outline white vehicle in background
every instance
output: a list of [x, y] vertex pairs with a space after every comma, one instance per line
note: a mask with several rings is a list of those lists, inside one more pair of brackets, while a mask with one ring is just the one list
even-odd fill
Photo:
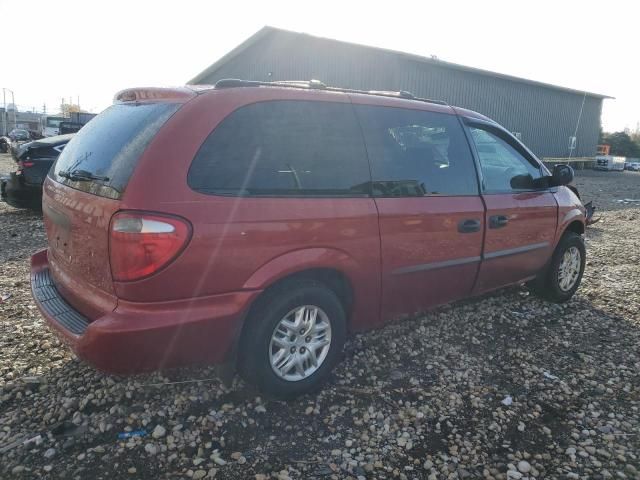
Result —
[[628, 170], [633, 171], [640, 171], [640, 162], [631, 162], [629, 165]]
[[42, 133], [44, 137], [56, 136], [60, 134], [60, 123], [65, 121], [65, 117], [59, 116], [44, 116], [43, 119], [43, 124]]
[[608, 155], [604, 156], [596, 156], [595, 158], [596, 162], [594, 168], [598, 170], [617, 171], [623, 171], [625, 167], [625, 163], [626, 157], [620, 157]]

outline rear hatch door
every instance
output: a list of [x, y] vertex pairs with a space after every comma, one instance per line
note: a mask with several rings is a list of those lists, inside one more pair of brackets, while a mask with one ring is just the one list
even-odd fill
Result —
[[49, 243], [49, 263], [56, 285], [66, 299], [83, 314], [92, 319], [116, 307], [109, 261], [109, 226], [112, 215], [121, 208], [121, 199], [129, 179], [142, 153], [162, 125], [180, 106], [176, 103], [132, 103], [114, 104], [86, 125], [66, 146], [48, 175], [43, 192], [43, 215]]

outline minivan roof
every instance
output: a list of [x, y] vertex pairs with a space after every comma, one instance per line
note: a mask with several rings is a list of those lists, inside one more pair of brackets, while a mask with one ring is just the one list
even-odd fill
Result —
[[163, 100], [168, 101], [185, 102], [198, 95], [213, 90], [219, 90], [231, 88], [263, 87], [313, 90], [387, 97], [403, 99], [448, 106], [444, 101], [416, 97], [410, 92], [404, 90], [400, 91], [393, 91], [361, 90], [329, 86], [318, 80], [293, 80], [268, 82], [238, 79], [221, 79], [214, 85], [188, 85], [181, 87], [137, 87], [121, 90], [114, 95], [114, 103], [154, 101]]
[[404, 90], [398, 91], [392, 91], [362, 90], [329, 86], [318, 80], [297, 80], [268, 82], [236, 79], [220, 79], [213, 88], [217, 89], [251, 87], [269, 87], [294, 88], [335, 92], [360, 94], [376, 96], [380, 96], [412, 100], [443, 105], [449, 105], [444, 101], [428, 99], [414, 96], [412, 93]]
[[443, 101], [423, 98], [414, 96], [410, 91], [391, 91], [361, 90], [329, 86], [318, 80], [293, 80], [268, 82], [238, 79], [221, 79], [214, 85], [188, 85], [181, 87], [138, 87], [126, 89], [118, 92], [114, 97], [114, 103], [168, 101], [168, 102], [185, 103], [191, 99], [204, 93], [229, 89], [244, 89], [261, 88], [286, 89], [351, 94], [361, 97], [381, 97], [391, 99], [420, 102], [449, 108], [459, 115], [495, 123], [493, 120], [475, 111], [450, 105]]

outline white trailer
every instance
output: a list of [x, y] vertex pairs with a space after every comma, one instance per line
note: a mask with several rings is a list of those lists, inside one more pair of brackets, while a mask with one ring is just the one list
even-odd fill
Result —
[[623, 171], [626, 159], [626, 157], [621, 157], [608, 155], [604, 156], [596, 156], [595, 159], [596, 160], [595, 164], [594, 169], [600, 170], [615, 171]]
[[66, 120], [66, 118], [62, 116], [42, 116], [42, 135], [45, 137], [56, 136], [60, 134], [60, 123]]

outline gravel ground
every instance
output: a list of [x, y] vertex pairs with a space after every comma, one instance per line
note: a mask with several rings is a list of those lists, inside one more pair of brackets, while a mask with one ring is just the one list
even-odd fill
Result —
[[[603, 219], [587, 232], [588, 263], [583, 283], [573, 300], [562, 306], [542, 302], [519, 287], [437, 309], [431, 313], [352, 338], [330, 384], [321, 392], [288, 403], [263, 399], [237, 379], [230, 389], [216, 380], [213, 368], [188, 369], [127, 378], [104, 375], [75, 360], [44, 325], [32, 301], [28, 283], [28, 255], [46, 244], [40, 216], [0, 204], [0, 295], [9, 296], [0, 307], [0, 478], [148, 478], [312, 478], [489, 479], [550, 478], [569, 479], [640, 478], [640, 202], [618, 202], [640, 197], [640, 173], [606, 173], [579, 171], [576, 183], [585, 199], [595, 199]], [[8, 156], [0, 156], [0, 174], [12, 166]], [[142, 431], [147, 434], [119, 440], [118, 433]]]

